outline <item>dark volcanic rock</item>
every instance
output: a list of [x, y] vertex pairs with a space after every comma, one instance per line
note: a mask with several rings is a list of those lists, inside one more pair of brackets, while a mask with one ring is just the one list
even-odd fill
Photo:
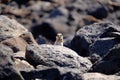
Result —
[[71, 44], [70, 48], [77, 52], [79, 55], [84, 56], [89, 56], [89, 46], [97, 40], [99, 39], [100, 40], [102, 38], [112, 37], [116, 37], [116, 36], [109, 34], [113, 32], [118, 32], [119, 33], [120, 32], [120, 28], [116, 25], [115, 25], [112, 23], [105, 22], [103, 23], [97, 23], [90, 25], [84, 26], [77, 31], [72, 41], [71, 40]]
[[96, 72], [100, 72], [106, 74], [114, 74], [119, 72], [120, 70], [120, 65], [119, 67], [120, 59], [120, 55], [119, 57], [120, 53], [120, 44], [118, 44], [114, 46], [107, 54], [103, 59], [99, 61], [95, 64], [93, 66], [91, 71]]
[[22, 76], [26, 79], [24, 80], [38, 80], [36, 79], [43, 80], [62, 80], [60, 78], [60, 74], [58, 70], [54, 68], [52, 69], [41, 70], [37, 70], [27, 71], [29, 72], [25, 71], [23, 71], [21, 72]]
[[25, 80], [23, 78], [14, 66], [14, 62], [12, 54], [13, 54], [12, 50], [8, 47], [3, 45], [0, 45], [0, 80]]
[[90, 51], [90, 55], [95, 54], [96, 54], [102, 57], [108, 53], [108, 52], [114, 45], [119, 43], [119, 40], [118, 40], [114, 38], [101, 38], [100, 40], [96, 40], [94, 44], [93, 42], [92, 46], [91, 44], [89, 50]]
[[120, 55], [119, 57], [120, 53], [120, 44], [116, 44], [107, 54], [103, 59], [104, 60], [120, 60]]
[[90, 61], [86, 58], [80, 57], [78, 54], [71, 50], [67, 48], [62, 46], [50, 45], [42, 45], [32, 44], [34, 45], [30, 45], [27, 47], [26, 54], [26, 58], [28, 62], [35, 66], [40, 65], [51, 67], [54, 66], [59, 67], [63, 67], [63, 68], [65, 67], [77, 69], [81, 72], [86, 72], [91, 66], [92, 65]]
[[78, 69], [76, 69], [76, 70], [71, 68], [67, 68], [66, 66], [66, 68], [60, 67], [49, 67], [40, 65], [36, 67], [38, 68], [36, 70], [26, 71], [21, 71], [22, 74], [25, 79], [25, 80], [38, 79], [53, 80], [81, 80], [81, 72], [80, 74]]
[[108, 15], [108, 11], [105, 6], [96, 6], [94, 7], [88, 8], [87, 11], [88, 14], [93, 16], [98, 19], [102, 19], [107, 17]]

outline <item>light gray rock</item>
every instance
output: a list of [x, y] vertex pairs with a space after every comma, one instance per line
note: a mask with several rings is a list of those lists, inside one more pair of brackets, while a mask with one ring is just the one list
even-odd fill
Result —
[[63, 68], [67, 67], [68, 69], [70, 68], [77, 69], [82, 73], [88, 71], [92, 65], [90, 61], [86, 58], [81, 57], [75, 52], [67, 48], [62, 46], [52, 45], [47, 45], [45, 44], [43, 45], [32, 44], [28, 46], [26, 50], [26, 58], [28, 62], [35, 66], [40, 65], [51, 67], [55, 66], [56, 67], [63, 67]]
[[[1, 37], [0, 38], [5, 37], [3, 36], [10, 37], [17, 37], [22, 34], [26, 32], [27, 32], [29, 31], [25, 28], [23, 27], [25, 26], [23, 26], [16, 21], [16, 20], [8, 18], [7, 16], [0, 15], [0, 35]], [[1, 38], [0, 40], [2, 40]]]
[[80, 80], [119, 80], [120, 78], [120, 76], [111, 75], [107, 75], [99, 73], [86, 73], [82, 75], [82, 79]]

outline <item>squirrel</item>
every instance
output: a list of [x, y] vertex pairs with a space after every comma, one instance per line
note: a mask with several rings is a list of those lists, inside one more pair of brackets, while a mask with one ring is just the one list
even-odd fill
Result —
[[55, 41], [54, 45], [58, 45], [63, 46], [63, 37], [62, 33], [58, 33], [56, 37], [56, 41]]

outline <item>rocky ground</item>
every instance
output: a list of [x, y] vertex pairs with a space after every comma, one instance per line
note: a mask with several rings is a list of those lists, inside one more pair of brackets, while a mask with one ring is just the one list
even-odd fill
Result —
[[[120, 80], [120, 0], [0, 0], [0, 80]], [[56, 39], [56, 36], [59, 32], [63, 34], [64, 40], [64, 46], [53, 45]]]

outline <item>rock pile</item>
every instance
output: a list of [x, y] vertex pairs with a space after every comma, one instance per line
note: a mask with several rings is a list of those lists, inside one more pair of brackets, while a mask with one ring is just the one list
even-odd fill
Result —
[[[79, 80], [98, 79], [102, 79], [107, 80], [108, 78], [112, 80], [118, 80], [120, 79], [119, 75], [120, 69], [119, 62], [120, 64], [119, 49], [120, 48], [119, 41], [119, 27], [118, 27], [112, 23], [98, 23], [86, 26], [85, 26], [77, 31], [73, 39], [69, 42], [70, 48], [65, 47], [63, 46], [47, 44], [43, 44], [39, 45], [34, 39], [31, 32], [30, 32], [24, 27], [16, 21], [5, 16], [1, 15], [0, 18], [0, 33], [1, 37], [0, 46], [0, 79], [13, 80], [34, 80], [38, 79], [43, 80]], [[85, 57], [81, 57], [84, 55], [82, 54], [90, 54]], [[85, 51], [83, 50], [87, 50], [87, 52]], [[95, 75], [97, 76], [92, 76]]]
[[[120, 17], [119, 15], [120, 11], [119, 0], [61, 0], [5, 0], [0, 0], [0, 15], [0, 31], [0, 80], [92, 80], [90, 79], [99, 80], [120, 80], [120, 30], [119, 21]], [[56, 35], [58, 32], [62, 33], [64, 37], [64, 46], [53, 45], [56, 39]]]

